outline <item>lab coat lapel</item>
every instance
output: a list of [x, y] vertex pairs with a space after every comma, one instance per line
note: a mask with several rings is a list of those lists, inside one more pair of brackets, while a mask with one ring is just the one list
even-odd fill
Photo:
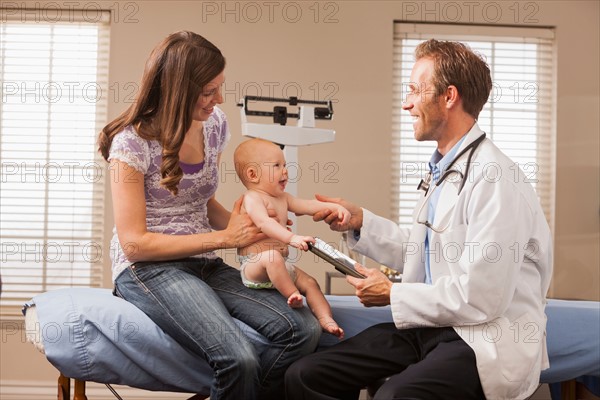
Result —
[[[426, 229], [425, 225], [416, 222], [417, 214], [426, 198], [422, 195], [419, 201], [418, 201], [413, 213], [413, 226], [412, 226], [406, 253], [406, 258], [402, 278], [403, 282], [425, 282], [425, 271], [424, 256], [425, 252], [424, 245], [426, 234]], [[426, 210], [423, 211], [425, 214]]]
[[[449, 176], [440, 186], [441, 191], [435, 212], [435, 218], [432, 226], [438, 228], [442, 228], [448, 225], [449, 220], [452, 216], [458, 197], [458, 191], [462, 182], [457, 173]], [[476, 122], [467, 134], [467, 136], [455, 154], [459, 154], [462, 150], [482, 135], [483, 133]], [[469, 152], [467, 151], [455, 164], [452, 168], [465, 173]], [[462, 179], [469, 179], [469, 177], [465, 177]]]
[[456, 204], [460, 181], [456, 182], [449, 182], [453, 177], [449, 177], [446, 182], [441, 185], [441, 193], [435, 211], [435, 217], [433, 223], [433, 227], [437, 229], [443, 228], [447, 226], [452, 215], [452, 212]]

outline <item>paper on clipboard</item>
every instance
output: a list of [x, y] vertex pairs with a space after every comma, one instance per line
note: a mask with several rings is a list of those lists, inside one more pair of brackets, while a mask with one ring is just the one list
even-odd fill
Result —
[[355, 269], [356, 261], [344, 254], [340, 252], [319, 238], [315, 238], [315, 243], [313, 244], [309, 243], [309, 250], [321, 258], [330, 263], [335, 267], [335, 269], [347, 275], [363, 279], [367, 278]]

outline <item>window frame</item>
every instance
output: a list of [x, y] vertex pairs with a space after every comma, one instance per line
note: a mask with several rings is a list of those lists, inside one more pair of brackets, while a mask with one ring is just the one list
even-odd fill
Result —
[[[403, 50], [403, 41], [421, 42], [431, 38], [467, 42], [494, 41], [500, 43], [532, 43], [538, 46], [543, 46], [543, 57], [551, 57], [540, 61], [540, 70], [544, 68], [543, 79], [536, 83], [538, 92], [535, 106], [545, 111], [537, 113], [536, 123], [546, 126], [543, 131], [536, 133], [536, 151], [535, 164], [530, 166], [535, 170], [526, 175], [531, 177], [550, 227], [554, 232], [556, 173], [556, 92], [556, 45], [554, 28], [493, 25], [429, 23], [399, 21], [394, 21], [393, 57], [393, 99], [392, 122], [392, 183], [391, 210], [392, 218], [403, 227], [410, 228], [412, 224], [412, 213], [420, 195], [416, 188], [419, 181], [428, 171], [427, 163], [435, 149], [435, 142], [418, 142], [414, 139], [412, 128], [406, 128], [411, 123], [409, 114], [402, 110], [402, 101], [406, 94], [406, 85], [410, 79], [410, 70], [414, 61], [414, 52]], [[508, 93], [505, 87], [494, 79], [494, 61], [487, 60], [490, 66], [494, 88], [479, 118], [494, 111], [494, 96], [498, 97], [498, 92]], [[481, 126], [492, 140], [520, 167], [531, 167], [527, 164], [519, 165], [520, 158], [511, 156], [510, 149], [506, 149], [507, 140], [497, 140], [494, 130]], [[515, 86], [517, 93], [521, 86]], [[498, 104], [503, 100], [500, 96]], [[493, 122], [493, 116], [488, 117]]]
[[[81, 10], [63, 10], [50, 16], [41, 9], [20, 9], [0, 8], [1, 32], [0, 73], [3, 100], [0, 104], [0, 160], [2, 164], [2, 184], [9, 194], [3, 195], [1, 218], [9, 227], [1, 227], [2, 257], [2, 294], [0, 298], [0, 320], [20, 319], [22, 305], [33, 297], [48, 290], [74, 286], [101, 287], [103, 279], [104, 260], [108, 252], [104, 250], [105, 164], [96, 150], [97, 134], [107, 122], [107, 101], [110, 31], [110, 11], [102, 10], [91, 14]], [[37, 64], [31, 53], [38, 57], [36, 48], [44, 40], [9, 43], [12, 31], [28, 27], [52, 32], [47, 53]], [[48, 67], [46, 81], [40, 80], [35, 74], [43, 69], [46, 62]], [[46, 122], [35, 128], [36, 114], [48, 116]], [[18, 63], [12, 65], [6, 54], [10, 51], [23, 54], [12, 59]], [[84, 28], [97, 27], [97, 36], [86, 36]], [[90, 54], [85, 44], [88, 39], [97, 50]], [[78, 27], [78, 36], [70, 36], [66, 31]], [[21, 202], [24, 211], [20, 214], [16, 207]], [[45, 145], [35, 142], [46, 140], [45, 150], [38, 150]], [[10, 96], [23, 96], [22, 90], [28, 92], [19, 100]], [[27, 93], [35, 98], [33, 102], [27, 100]], [[89, 80], [89, 71], [95, 71], [94, 77]], [[24, 62], [22, 70], [17, 70], [20, 62]], [[77, 124], [85, 120], [85, 128]], [[90, 58], [82, 56], [86, 51]]]

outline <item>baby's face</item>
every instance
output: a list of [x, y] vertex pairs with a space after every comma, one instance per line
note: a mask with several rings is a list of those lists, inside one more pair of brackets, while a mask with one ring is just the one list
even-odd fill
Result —
[[257, 150], [258, 158], [258, 166], [259, 180], [256, 188], [276, 197], [282, 195], [285, 191], [288, 180], [288, 175], [285, 158], [282, 150], [277, 145], [270, 143], [260, 143], [260, 146]]

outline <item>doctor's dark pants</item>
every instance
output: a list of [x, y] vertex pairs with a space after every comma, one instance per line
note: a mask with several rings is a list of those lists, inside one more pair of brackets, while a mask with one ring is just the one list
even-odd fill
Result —
[[360, 390], [373, 382], [390, 377], [380, 388], [375, 395], [375, 400], [416, 399], [420, 400], [437, 399], [466, 400], [485, 399], [479, 379], [474, 352], [452, 328], [419, 328], [398, 330], [392, 322], [373, 326], [353, 337], [336, 345], [298, 360], [286, 372], [286, 399], [291, 400], [330, 400], [334, 399], [357, 400]]

